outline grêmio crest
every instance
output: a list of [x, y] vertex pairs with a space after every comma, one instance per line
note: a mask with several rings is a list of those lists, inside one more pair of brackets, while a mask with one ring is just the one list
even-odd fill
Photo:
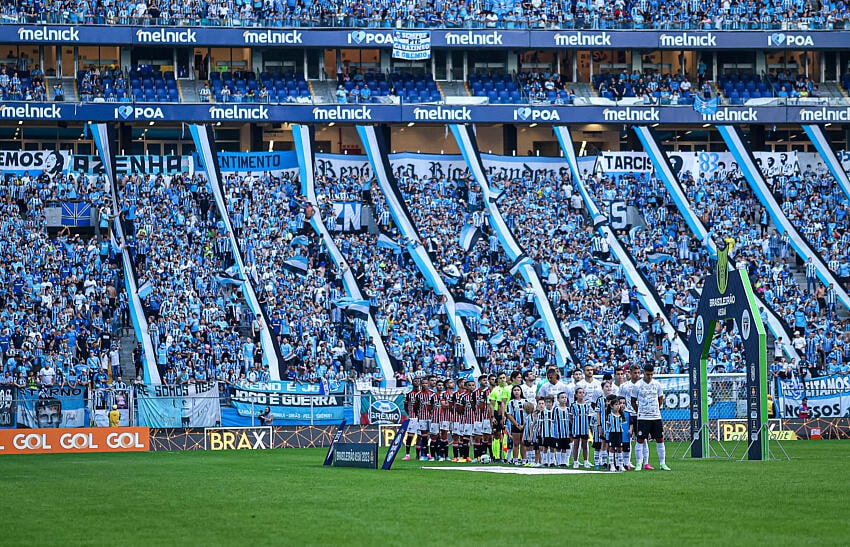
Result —
[[718, 248], [717, 257], [717, 264], [716, 279], [718, 291], [721, 295], [725, 293], [727, 289], [729, 276], [728, 261], [728, 245], [726, 245], [721, 248]]

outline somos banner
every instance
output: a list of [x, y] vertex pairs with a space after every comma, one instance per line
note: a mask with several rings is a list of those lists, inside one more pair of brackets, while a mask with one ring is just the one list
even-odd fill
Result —
[[138, 405], [139, 423], [149, 427], [164, 428], [213, 427], [221, 423], [218, 382], [212, 381], [171, 387], [164, 385], [138, 387], [137, 397]]
[[131, 428], [84, 429], [55, 429], [34, 431], [30, 430], [0, 430], [0, 454], [53, 453], [110, 452], [133, 452], [148, 451], [150, 446], [149, 428], [133, 427]]
[[266, 406], [270, 407], [275, 424], [288, 425], [320, 425], [337, 424], [344, 419], [344, 385], [337, 382], [331, 382], [326, 393], [321, 384], [315, 384], [286, 381], [276, 382], [251, 384], [245, 383], [237, 385], [230, 400], [240, 416], [245, 417], [258, 416]]
[[778, 409], [782, 418], [796, 418], [801, 407], [803, 398], [807, 398], [807, 403], [809, 407], [809, 418], [818, 419], [846, 417], [850, 417], [850, 377], [841, 374], [810, 379], [803, 382], [798, 379], [784, 380], [779, 381]]

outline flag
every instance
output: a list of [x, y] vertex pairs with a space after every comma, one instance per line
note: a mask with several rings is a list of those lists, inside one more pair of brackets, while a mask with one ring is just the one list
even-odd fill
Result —
[[139, 287], [138, 288], [137, 292], [140, 299], [147, 298], [153, 291], [153, 287], [152, 282], [148, 280]]
[[232, 268], [229, 268], [228, 270], [221, 272], [214, 273], [212, 277], [213, 281], [217, 282], [220, 286], [241, 286], [244, 282], [235, 272], [231, 272]]
[[537, 329], [543, 329], [544, 325], [542, 317], [540, 318], [539, 318], [531, 324], [529, 328], [532, 330]]
[[629, 232], [629, 236], [630, 240], [634, 241], [636, 235], [639, 231], [643, 229], [643, 226], [638, 225], [633, 227], [632, 227]]
[[291, 240], [289, 245], [290, 247], [298, 245], [303, 246], [309, 246], [309, 238], [304, 235], [300, 235], [295, 237]]
[[641, 331], [641, 326], [639, 321], [637, 317], [632, 312], [623, 323], [623, 327], [631, 331], [635, 334], [639, 334]]
[[460, 270], [454, 264], [450, 264], [441, 269], [446, 276], [446, 283], [453, 285], [457, 284], [462, 276]]
[[61, 222], [62, 226], [77, 227], [87, 227], [91, 226], [91, 207], [89, 203], [81, 202], [62, 202], [61, 207]]
[[697, 94], [698, 95], [694, 95], [694, 101], [693, 108], [697, 113], [705, 115], [715, 115], [718, 109], [718, 97], [709, 100], [705, 99]]
[[459, 238], [459, 245], [466, 253], [482, 238], [482, 233], [480, 229], [472, 225], [467, 225], [461, 230]]
[[618, 267], [620, 265], [616, 262], [612, 261], [606, 261], [599, 259], [595, 259], [596, 263], [597, 263], [601, 266], [607, 270], [614, 269]]
[[669, 254], [665, 253], [651, 253], [646, 255], [649, 262], [654, 264], [666, 261], [676, 261], [675, 257]]
[[490, 345], [497, 346], [504, 342], [506, 337], [504, 331], [499, 331], [489, 339]]
[[377, 247], [390, 249], [398, 253], [401, 249], [401, 245], [394, 239], [384, 233], [380, 233], [377, 240]]
[[600, 213], [593, 217], [592, 222], [594, 228], [595, 228], [601, 225], [609, 223], [608, 222], [608, 218], [604, 215]]
[[480, 316], [482, 312], [482, 307], [476, 304], [472, 301], [463, 297], [457, 297], [455, 300], [455, 307], [456, 315], [460, 317], [467, 317]]
[[110, 241], [112, 248], [113, 252], [118, 253], [121, 249], [116, 238], [115, 237], [115, 233], [113, 229], [110, 234]]
[[368, 300], [354, 300], [349, 303], [343, 308], [346, 313], [354, 317], [361, 319], [369, 319], [370, 304]]
[[500, 190], [491, 188], [491, 190], [488, 199], [489, 203], [497, 203], [506, 193], [507, 189], [505, 188]]
[[585, 320], [573, 320], [568, 325], [568, 331], [571, 332], [575, 329], [583, 331], [586, 335], [590, 331], [592, 326]]
[[283, 266], [286, 270], [298, 275], [306, 275], [308, 270], [308, 262], [307, 258], [299, 255], [291, 258], [283, 262]]
[[527, 264], [531, 263], [531, 259], [526, 255], [520, 255], [514, 262], [511, 266], [509, 271], [512, 276], [516, 277], [521, 267]]

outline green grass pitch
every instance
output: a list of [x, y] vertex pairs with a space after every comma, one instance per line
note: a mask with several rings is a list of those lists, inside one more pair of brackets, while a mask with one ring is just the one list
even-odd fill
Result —
[[[840, 441], [785, 442], [791, 461], [749, 462], [668, 458], [673, 472], [649, 471], [639, 473], [532, 476], [421, 470], [421, 462], [397, 460], [391, 471], [322, 467], [325, 449], [295, 449], [265, 451], [3, 456], [0, 519], [3, 545], [440, 545], [562, 545], [566, 544], [651, 545], [847, 545], [850, 538], [846, 509], [850, 479], [850, 444]], [[668, 442], [670, 456], [677, 446]], [[658, 460], [652, 445], [652, 463]]]

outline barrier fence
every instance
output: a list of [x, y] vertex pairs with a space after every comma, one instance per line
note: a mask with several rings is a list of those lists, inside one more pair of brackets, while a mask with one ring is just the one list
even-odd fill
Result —
[[[407, 417], [403, 397], [410, 387], [376, 388], [350, 382], [313, 383], [285, 382], [226, 385], [213, 381], [174, 386], [145, 386], [132, 389], [90, 389], [78, 387], [48, 387], [29, 389], [6, 385], [0, 387], [0, 429], [29, 428], [37, 429], [107, 427], [114, 407], [119, 425], [172, 429], [220, 427], [291, 426], [332, 426], [346, 419], [349, 423], [367, 425], [397, 425]], [[771, 380], [769, 387], [772, 398], [768, 408], [772, 419], [823, 419], [850, 418], [850, 378], [846, 374], [804, 379], [796, 377]], [[713, 421], [746, 420], [746, 380], [743, 374], [708, 374], [709, 419]], [[687, 421], [690, 405], [688, 375], [657, 375], [665, 393], [661, 415], [666, 422]]]

